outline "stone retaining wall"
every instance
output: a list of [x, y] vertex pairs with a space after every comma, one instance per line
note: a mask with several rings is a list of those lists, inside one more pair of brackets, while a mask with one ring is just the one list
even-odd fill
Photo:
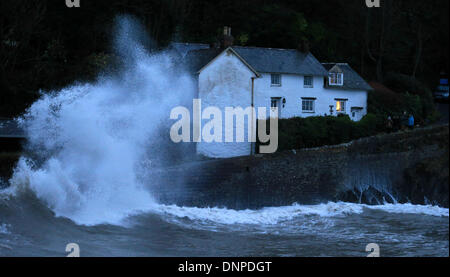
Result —
[[[160, 203], [202, 207], [224, 207], [238, 209], [252, 209], [270, 206], [290, 205], [294, 203], [311, 204], [340, 200], [375, 204], [383, 198], [387, 201], [393, 201], [391, 197], [401, 201], [408, 201], [404, 195], [408, 191], [405, 174], [415, 168], [420, 163], [442, 159], [443, 155], [448, 155], [448, 125], [360, 139], [351, 143], [337, 146], [291, 151], [269, 155], [196, 162], [158, 170], [152, 173], [152, 192]], [[415, 196], [414, 199], [428, 199], [423, 201], [415, 200], [420, 205], [429, 200], [444, 206], [448, 205], [448, 169], [440, 184], [428, 184], [447, 196], [436, 200], [433, 195]], [[445, 161], [437, 165], [445, 167]]]

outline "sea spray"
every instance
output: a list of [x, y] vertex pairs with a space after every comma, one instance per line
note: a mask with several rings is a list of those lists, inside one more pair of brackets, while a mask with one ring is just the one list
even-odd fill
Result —
[[56, 215], [69, 218], [80, 224], [118, 223], [128, 215], [151, 208], [155, 204], [146, 186], [144, 172], [152, 168], [144, 168], [151, 160], [164, 159], [156, 144], [161, 140], [161, 125], [168, 120], [172, 108], [185, 103], [193, 98], [194, 86], [190, 76], [182, 72], [171, 54], [166, 52], [150, 52], [140, 40], [147, 37], [135, 20], [128, 17], [119, 17], [117, 21], [114, 48], [122, 66], [116, 73], [102, 76], [94, 83], [72, 85], [59, 91], [44, 93], [41, 98], [30, 107], [20, 121], [27, 134], [29, 157], [21, 157], [10, 181], [13, 189], [28, 189], [32, 191], [54, 211]]

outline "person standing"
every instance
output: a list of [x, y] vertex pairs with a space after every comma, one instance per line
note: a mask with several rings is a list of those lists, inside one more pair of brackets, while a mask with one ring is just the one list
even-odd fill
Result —
[[393, 130], [393, 126], [394, 124], [392, 119], [391, 116], [388, 116], [386, 124], [386, 128], [388, 133], [391, 133]]
[[413, 115], [411, 114], [410, 113], [408, 120], [408, 127], [411, 129], [413, 129], [415, 124], [415, 119]]
[[405, 130], [408, 126], [408, 122], [409, 124], [408, 119], [409, 121], [408, 117], [407, 113], [408, 112], [404, 111], [401, 117], [401, 130]]

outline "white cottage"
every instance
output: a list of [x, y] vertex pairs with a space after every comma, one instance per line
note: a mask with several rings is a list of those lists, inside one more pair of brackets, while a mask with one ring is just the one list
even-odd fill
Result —
[[[267, 107], [268, 111], [272, 107], [278, 107], [279, 118], [284, 119], [296, 117], [303, 117], [348, 114], [352, 120], [359, 121], [367, 112], [367, 99], [368, 91], [372, 88], [346, 63], [326, 63], [322, 64], [310, 53], [297, 50], [233, 46], [219, 48], [215, 47], [206, 48], [202, 44], [202, 49], [191, 50], [182, 54], [187, 65], [198, 81], [198, 93], [197, 98], [201, 100], [203, 110], [209, 106], [219, 107], [223, 112], [226, 107]], [[197, 153], [210, 157], [221, 158], [250, 155], [254, 153], [253, 144], [249, 142], [245, 143], [235, 143], [215, 142], [213, 143], [197, 143]]]

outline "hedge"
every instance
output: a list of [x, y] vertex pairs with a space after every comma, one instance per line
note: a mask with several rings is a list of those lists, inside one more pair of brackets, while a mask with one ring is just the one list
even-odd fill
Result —
[[[278, 131], [279, 133], [279, 142], [278, 151], [307, 148], [318, 147], [326, 145], [335, 145], [348, 142], [360, 138], [374, 135], [385, 130], [385, 122], [383, 118], [372, 114], [367, 114], [361, 121], [357, 122], [352, 121], [348, 115], [335, 117], [333, 116], [300, 118], [300, 117], [289, 119], [280, 119]], [[267, 128], [269, 127], [267, 121]]]

